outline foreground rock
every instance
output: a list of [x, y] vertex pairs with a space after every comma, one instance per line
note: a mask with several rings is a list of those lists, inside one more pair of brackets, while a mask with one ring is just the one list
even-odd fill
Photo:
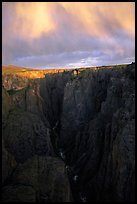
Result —
[[22, 164], [19, 164], [15, 170], [9, 183], [7, 181], [7, 185], [3, 187], [3, 201], [6, 202], [68, 202], [72, 201], [72, 198], [68, 179], [65, 170], [65, 166], [63, 162], [59, 159], [55, 157], [45, 157], [35, 156]]

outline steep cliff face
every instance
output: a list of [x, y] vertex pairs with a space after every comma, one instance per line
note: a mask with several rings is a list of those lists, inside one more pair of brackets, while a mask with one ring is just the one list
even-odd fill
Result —
[[12, 83], [7, 84], [3, 83], [3, 93], [2, 97], [3, 107], [3, 118], [2, 116], [3, 124], [3, 134], [2, 138], [3, 142], [2, 148], [2, 176], [3, 180], [2, 197], [2, 202], [68, 202], [72, 201], [72, 195], [68, 178], [65, 168], [64, 162], [55, 154], [51, 140], [51, 130], [50, 125], [47, 119], [43, 110], [44, 106], [44, 101], [40, 94], [40, 84], [38, 79], [34, 80], [28, 80], [26, 84], [20, 84], [20, 76], [16, 82], [14, 80], [15, 77], [14, 75], [10, 75], [10, 81], [14, 81], [14, 85], [13, 87]]
[[[4, 155], [10, 154], [10, 157], [4, 156], [3, 160], [8, 167], [8, 172], [3, 176], [4, 180], [3, 186], [3, 201], [31, 201], [50, 202], [54, 201], [61, 202], [67, 202], [72, 201], [71, 189], [74, 201], [84, 202], [93, 201], [134, 201], [135, 173], [135, 123], [134, 119], [135, 109], [135, 63], [127, 66], [109, 68], [100, 68], [95, 70], [89, 69], [81, 70], [75, 74], [70, 71], [53, 74], [47, 74], [45, 78], [30, 80], [24, 78], [26, 85], [18, 80], [14, 80], [15, 76], [13, 76], [14, 86], [12, 85], [12, 74], [10, 78], [11, 83], [5, 85], [6, 81], [4, 79], [3, 99], [3, 127]], [[6, 196], [10, 191], [10, 197]], [[11, 101], [6, 104], [5, 101]]]
[[66, 162], [69, 167], [69, 172], [73, 188], [74, 196], [78, 201], [82, 201], [83, 197], [87, 201], [109, 201], [113, 199], [115, 201], [130, 201], [134, 199], [134, 170], [135, 160], [134, 156], [135, 148], [135, 134], [134, 130], [135, 124], [134, 117], [135, 109], [134, 105], [135, 95], [134, 71], [135, 67], [132, 65], [119, 70], [118, 69], [112, 70], [100, 70], [96, 72], [86, 73], [86, 76], [80, 76], [72, 82], [67, 84], [64, 91], [63, 108], [61, 119], [61, 127], [59, 144], [64, 156]]

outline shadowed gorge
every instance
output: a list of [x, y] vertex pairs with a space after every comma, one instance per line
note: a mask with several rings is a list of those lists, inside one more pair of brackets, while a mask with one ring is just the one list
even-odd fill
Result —
[[2, 202], [78, 202], [107, 201], [126, 202], [135, 200], [135, 63], [126, 65], [108, 66], [89, 68], [53, 70], [44, 71], [40, 70], [31, 70], [23, 68], [14, 67], [11, 74], [10, 67], [3, 67], [2, 84], [2, 179], [3, 184], [2, 191]]

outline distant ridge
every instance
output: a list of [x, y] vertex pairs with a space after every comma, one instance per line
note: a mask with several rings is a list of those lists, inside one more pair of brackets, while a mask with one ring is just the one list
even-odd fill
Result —
[[[93, 66], [83, 67], [79, 67], [75, 68], [77, 67], [71, 68], [66, 67], [62, 68], [64, 67], [60, 68], [36, 68], [30, 67], [32, 68], [27, 67], [23, 67], [12, 65], [4, 65], [3, 64], [2, 69], [9, 71], [8, 70], [10, 71], [12, 67], [12, 69], [13, 73], [15, 71], [21, 71], [21, 69], [25, 69], [25, 70], [27, 69], [29, 71], [40, 71], [45, 70], [43, 71], [48, 70], [67, 70], [78, 69], [85, 68], [83, 69], [88, 68], [96, 68], [94, 67], [102, 68], [100, 67], [110, 68], [116, 66], [125, 66], [130, 64], [131, 63], [126, 63], [124, 64], [119, 64], [109, 65]], [[134, 63], [136, 62], [131, 62]]]

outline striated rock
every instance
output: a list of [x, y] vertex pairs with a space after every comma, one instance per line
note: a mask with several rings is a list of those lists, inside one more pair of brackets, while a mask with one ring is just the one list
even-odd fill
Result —
[[34, 156], [34, 157], [30, 159], [24, 163], [19, 165], [14, 172], [11, 182], [7, 186], [3, 188], [3, 198], [4, 202], [14, 202], [12, 201], [29, 202], [68, 202], [72, 201], [72, 199], [70, 187], [69, 182], [67, 176], [65, 172], [65, 166], [63, 162], [59, 159], [55, 157], [50, 157]]
[[6, 179], [10, 178], [11, 174], [12, 176], [13, 171], [16, 167], [17, 166], [17, 162], [15, 160], [14, 156], [12, 155], [6, 150], [5, 145], [3, 139], [2, 140], [2, 183], [6, 181]]
[[[70, 184], [74, 200], [79, 202], [106, 201], [127, 202], [135, 200], [135, 103], [135, 63], [127, 66], [104, 67], [93, 69], [78, 69], [75, 75], [74, 71], [66, 71], [59, 73], [46, 74], [45, 78], [26, 81], [26, 84], [18, 83], [15, 76], [10, 77], [8, 88], [13, 89], [12, 79], [17, 89], [9, 90], [9, 97], [5, 89], [3, 93], [4, 102], [3, 109], [3, 117], [5, 121], [3, 127], [4, 155], [4, 165], [3, 169], [7, 168], [4, 176], [3, 201], [9, 202], [13, 201], [36, 202], [69, 202], [73, 201], [71, 197]], [[11, 110], [10, 106], [10, 99], [14, 106]], [[62, 160], [59, 159], [55, 156], [59, 156]], [[15, 165], [12, 164], [15, 158]], [[69, 183], [66, 173], [67, 172], [69, 179]]]
[[44, 102], [44, 108], [43, 106], [44, 112], [44, 113], [52, 128], [54, 127], [56, 123], [60, 118], [60, 117], [62, 110], [62, 105], [64, 93], [64, 88], [67, 82], [70, 78], [70, 75], [71, 74], [63, 72], [65, 73], [51, 74], [47, 74], [44, 79], [41, 79], [40, 82], [40, 94]]
[[7, 92], [5, 88], [3, 86], [2, 88], [2, 123], [3, 121], [3, 124], [6, 119], [10, 109], [11, 109], [11, 107], [12, 101]]
[[[99, 70], [93, 73], [91, 72], [79, 79], [80, 76], [71, 82], [68, 83], [64, 91], [64, 95], [63, 108], [61, 118], [61, 127], [59, 145], [64, 153], [65, 157], [65, 161], [71, 168], [70, 178], [72, 186], [74, 198], [78, 201], [82, 201], [83, 196], [88, 201], [111, 201], [112, 199], [115, 201], [133, 201], [135, 196], [134, 190], [135, 186], [134, 178], [135, 174], [134, 172], [135, 156], [134, 157], [135, 149], [135, 135], [134, 128], [135, 126], [134, 121], [135, 115], [134, 102], [134, 92], [135, 88], [133, 67], [121, 68], [120, 70]], [[76, 178], [77, 175], [77, 181], [72, 178]], [[81, 194], [83, 195], [81, 199]]]
[[36, 197], [35, 190], [30, 186], [19, 185], [15, 185], [13, 186], [5, 186], [2, 190], [2, 202], [36, 202]]
[[35, 154], [42, 155], [54, 155], [54, 153], [50, 139], [49, 130], [50, 129], [46, 128], [40, 117], [34, 114], [28, 112], [22, 111], [19, 109], [14, 109], [10, 114], [7, 120], [6, 127], [3, 132], [3, 136], [6, 146], [8, 149], [14, 156], [17, 162], [23, 162], [27, 159], [35, 155]]

